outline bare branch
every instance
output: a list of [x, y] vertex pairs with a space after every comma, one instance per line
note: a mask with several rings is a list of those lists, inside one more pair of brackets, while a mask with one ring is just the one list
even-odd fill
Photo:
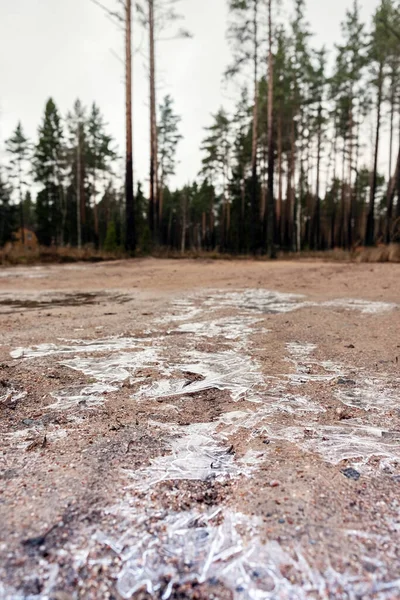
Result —
[[125, 22], [124, 21], [123, 17], [117, 12], [109, 10], [106, 6], [105, 6], [98, 0], [89, 0], [93, 3], [99, 7], [107, 14], [111, 17], [116, 19], [121, 23]]

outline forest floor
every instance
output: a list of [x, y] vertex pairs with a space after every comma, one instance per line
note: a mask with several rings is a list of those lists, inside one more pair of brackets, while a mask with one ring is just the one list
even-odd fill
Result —
[[180, 261], [145, 259], [109, 263], [7, 268], [0, 271], [0, 599], [222, 599], [400, 599], [400, 266], [309, 262]]

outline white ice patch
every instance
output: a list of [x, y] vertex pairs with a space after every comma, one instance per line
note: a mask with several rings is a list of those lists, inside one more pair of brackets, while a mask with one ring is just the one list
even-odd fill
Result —
[[0, 396], [0, 403], [7, 402], [11, 402], [13, 403], [19, 401], [23, 399], [27, 396], [27, 392], [26, 391], [20, 392], [22, 391], [15, 390], [15, 388], [6, 388], [5, 393], [3, 390], [3, 392]]
[[359, 470], [366, 473], [374, 471], [377, 467], [387, 469], [391, 472], [400, 466], [400, 432], [392, 432], [392, 436], [386, 430], [353, 422], [348, 422], [337, 426], [325, 426], [321, 425], [297, 426], [268, 425], [263, 427], [263, 431], [272, 439], [281, 439], [295, 443], [305, 450], [320, 454], [324, 460], [332, 464], [338, 464], [344, 461], [348, 461]]
[[202, 308], [195, 305], [194, 301], [190, 297], [186, 297], [179, 300], [175, 300], [172, 304], [172, 314], [170, 314], [165, 317], [160, 318], [157, 322], [174, 321], [184, 321], [192, 319], [196, 317], [202, 313]]
[[388, 312], [398, 307], [397, 304], [385, 302], [376, 302], [365, 300], [344, 298], [331, 301], [323, 302], [320, 306], [331, 308], [340, 308], [350, 310], [356, 310], [364, 314], [376, 314]]
[[150, 465], [144, 469], [130, 473], [136, 482], [134, 488], [145, 489], [159, 482], [173, 480], [192, 480], [205, 481], [211, 479], [222, 480], [243, 475], [249, 476], [253, 470], [264, 458], [264, 453], [250, 451], [241, 458], [237, 459], [227, 441], [227, 437], [221, 427], [223, 419], [208, 423], [197, 423], [182, 427], [173, 424], [165, 427], [171, 437], [170, 446], [171, 453], [152, 459]]
[[235, 463], [233, 454], [229, 453], [228, 448], [221, 446], [215, 433], [217, 423], [201, 423], [190, 425], [179, 429], [184, 430], [180, 436], [178, 427], [171, 428], [170, 433], [176, 432], [177, 437], [170, 442], [171, 454], [158, 457], [152, 460], [148, 468], [132, 474], [138, 481], [139, 486], [144, 488], [162, 481], [173, 480], [197, 480], [204, 481], [211, 478], [225, 477], [238, 474], [239, 468]]
[[34, 425], [9, 433], [3, 434], [3, 440], [6, 445], [13, 449], [25, 450], [35, 442], [37, 442], [39, 448], [46, 438], [46, 443], [53, 443], [59, 440], [67, 437], [67, 430], [57, 425], [52, 424], [45, 427], [42, 423], [35, 423]]
[[69, 410], [78, 407], [90, 408], [98, 405], [104, 402], [105, 396], [107, 394], [118, 390], [118, 386], [113, 386], [100, 383], [96, 383], [86, 386], [73, 386], [69, 388], [65, 388], [59, 391], [51, 393], [51, 396], [57, 401], [47, 407], [47, 409]]
[[262, 289], [248, 289], [237, 292], [221, 291], [211, 293], [204, 302], [204, 305], [213, 308], [234, 308], [247, 311], [255, 311], [261, 313], [285, 313], [290, 312], [299, 308], [304, 304], [305, 297], [303, 295], [284, 293]]
[[302, 384], [310, 382], [321, 382], [333, 380], [343, 374], [343, 368], [339, 365], [337, 365], [331, 361], [324, 361], [320, 362], [310, 358], [312, 354], [316, 349], [315, 344], [294, 342], [286, 344], [286, 347], [289, 352], [289, 356], [288, 360], [295, 366], [296, 372], [289, 374], [289, 380], [294, 384]]
[[42, 269], [42, 267], [31, 267], [28, 269], [14, 268], [0, 269], [0, 278], [14, 278], [33, 279], [44, 278], [48, 276], [47, 272]]
[[188, 383], [183, 376], [182, 379], [166, 378], [151, 384], [142, 386], [135, 397], [159, 398], [180, 395], [187, 395], [215, 388], [229, 391], [233, 401], [237, 401], [243, 397], [250, 401], [259, 401], [257, 387], [264, 384], [264, 380], [256, 362], [247, 356], [233, 351], [228, 351], [216, 353], [193, 351], [188, 354], [188, 362], [173, 365], [173, 371], [189, 372], [201, 376], [202, 380]]
[[363, 379], [351, 380], [353, 379], [344, 380], [344, 385], [339, 385], [335, 395], [343, 404], [351, 407], [369, 410], [383, 411], [400, 408], [400, 380], [394, 382], [391, 388], [386, 381], [379, 378], [366, 377]]
[[[312, 565], [300, 549], [295, 547], [292, 551], [285, 551], [277, 541], [262, 542], [260, 536], [263, 526], [262, 519], [254, 518], [226, 509], [222, 514], [220, 509], [203, 513], [195, 510], [180, 513], [139, 515], [132, 511], [131, 527], [127, 528], [120, 539], [113, 539], [101, 533], [96, 536], [98, 542], [108, 546], [119, 556], [122, 566], [117, 583], [117, 589], [122, 598], [129, 600], [136, 592], [145, 591], [151, 595], [157, 594], [164, 600], [168, 600], [172, 595], [175, 587], [189, 583], [208, 583], [212, 587], [219, 584], [231, 591], [234, 600], [273, 600], [280, 598], [290, 600], [306, 600], [317, 597], [323, 599], [344, 597], [380, 600], [390, 600], [400, 587], [400, 580], [388, 582], [381, 581], [377, 575], [360, 576], [350, 572], [339, 573], [328, 567], [322, 572]], [[151, 528], [143, 529], [143, 524], [151, 522]]]
[[[182, 324], [177, 328], [177, 332], [185, 334], [193, 334], [197, 337], [202, 337], [214, 339], [220, 337], [230, 340], [242, 339], [244, 342], [248, 336], [254, 333], [254, 327], [260, 320], [249, 317], [238, 317], [229, 317], [211, 321], [203, 321], [191, 322]], [[263, 329], [264, 334], [267, 331]]]
[[105, 384], [121, 383], [130, 377], [134, 376], [138, 369], [154, 365], [158, 365], [159, 359], [157, 348], [137, 348], [137, 352], [111, 354], [110, 356], [102, 357], [79, 357], [65, 361], [62, 364], [68, 367], [81, 372], [87, 376], [92, 377], [98, 382]]
[[10, 353], [12, 358], [26, 358], [30, 359], [56, 355], [71, 355], [89, 353], [106, 352], [110, 352], [128, 349], [134, 349], [138, 341], [134, 338], [114, 337], [116, 338], [111, 338], [91, 340], [63, 340], [63, 343], [59, 344], [50, 343], [46, 344], [41, 344], [31, 347], [26, 348], [20, 347]]

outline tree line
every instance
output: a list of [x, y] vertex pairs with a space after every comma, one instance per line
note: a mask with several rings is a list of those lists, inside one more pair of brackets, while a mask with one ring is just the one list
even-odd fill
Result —
[[[229, 16], [226, 31], [233, 57], [224, 74], [225, 85], [238, 92], [235, 109], [218, 108], [205, 130], [197, 180], [179, 189], [172, 188], [178, 146], [181, 139], [180, 118], [175, 111], [173, 98], [167, 95], [157, 107], [157, 76], [156, 61], [160, 32], [175, 26], [180, 16], [170, 0], [144, 0], [133, 9], [130, 0], [118, 0], [125, 10], [108, 13], [125, 31], [126, 120], [125, 185], [122, 189], [118, 177], [119, 154], [96, 102], [88, 110], [78, 99], [64, 119], [51, 98], [47, 103], [36, 141], [32, 144], [26, 137], [20, 123], [6, 144], [8, 177], [0, 176], [0, 245], [7, 241], [18, 226], [34, 228], [42, 245], [79, 246], [90, 244], [109, 251], [123, 246], [128, 252], [163, 247], [181, 251], [189, 249], [276, 255], [277, 251], [323, 250], [338, 247], [349, 249], [357, 245], [400, 242], [400, 3], [396, 0], [380, 0], [369, 24], [362, 21], [357, 0], [352, 1], [343, 19], [340, 38], [332, 52], [312, 45], [312, 32], [306, 18], [305, 0], [292, 0], [290, 19], [283, 20], [279, 0], [228, 0]], [[143, 184], [133, 182], [132, 121], [132, 33], [138, 25], [148, 33], [150, 110], [149, 189], [145, 195]], [[174, 37], [187, 38], [191, 35], [181, 28], [174, 31]]]

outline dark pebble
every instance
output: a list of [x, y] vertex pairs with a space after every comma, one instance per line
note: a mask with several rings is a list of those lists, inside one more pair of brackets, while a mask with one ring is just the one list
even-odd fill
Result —
[[338, 384], [341, 385], [355, 385], [356, 383], [355, 381], [350, 379], [344, 378], [339, 378], [337, 381]]
[[359, 480], [360, 476], [360, 473], [356, 470], [355, 469], [350, 467], [350, 468], [343, 469], [341, 472], [348, 478], [353, 480], [355, 481]]

